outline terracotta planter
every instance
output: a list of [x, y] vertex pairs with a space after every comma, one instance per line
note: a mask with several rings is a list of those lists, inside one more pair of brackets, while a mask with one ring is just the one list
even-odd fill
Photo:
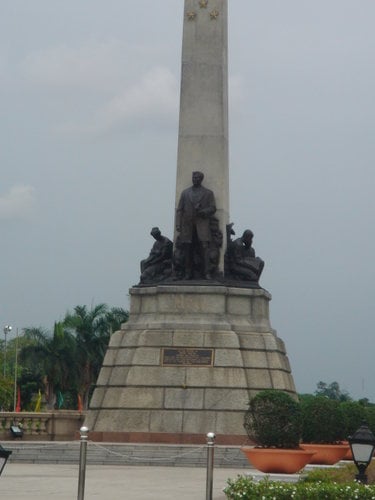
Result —
[[314, 452], [301, 449], [286, 449], [264, 448], [260, 448], [242, 447], [241, 450], [246, 456], [249, 462], [257, 469], [262, 472], [269, 473], [278, 473], [293, 474], [298, 472], [303, 469], [306, 464], [310, 462]]
[[348, 449], [346, 453], [343, 457], [342, 460], [348, 460], [353, 461], [353, 457], [351, 449], [349, 443], [347, 441], [343, 441], [342, 444], [348, 445]]
[[313, 464], [328, 465], [332, 465], [336, 463], [342, 459], [350, 449], [349, 445], [347, 444], [332, 445], [328, 444], [306, 444], [302, 443], [301, 447], [307, 451], [314, 451], [315, 453], [309, 463]]

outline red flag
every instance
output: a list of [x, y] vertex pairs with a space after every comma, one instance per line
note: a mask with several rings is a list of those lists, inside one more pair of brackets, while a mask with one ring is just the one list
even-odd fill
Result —
[[82, 400], [80, 394], [78, 394], [78, 411], [82, 412], [83, 411], [83, 407]]
[[20, 412], [21, 410], [21, 397], [20, 388], [18, 385], [17, 394], [17, 401], [16, 405], [15, 412]]

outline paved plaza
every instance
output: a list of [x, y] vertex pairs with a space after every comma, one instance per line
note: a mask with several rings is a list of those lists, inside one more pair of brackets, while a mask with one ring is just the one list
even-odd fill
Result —
[[[86, 471], [85, 494], [85, 500], [97, 499], [104, 500], [206, 500], [206, 469], [199, 467], [188, 467], [104, 466], [88, 465]], [[78, 490], [78, 465], [70, 465], [7, 463], [0, 480], [0, 500], [76, 500]], [[228, 478], [234, 478], [239, 474], [245, 474], [244, 469], [233, 469], [219, 468], [214, 470], [213, 500], [225, 500], [223, 489]]]

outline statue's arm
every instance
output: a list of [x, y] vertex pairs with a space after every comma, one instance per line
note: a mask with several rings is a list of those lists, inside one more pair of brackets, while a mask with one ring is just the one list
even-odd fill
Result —
[[182, 220], [182, 214], [184, 210], [184, 203], [185, 205], [184, 198], [184, 193], [182, 193], [180, 197], [178, 205], [176, 211], [176, 228], [177, 232], [180, 232], [181, 228]]
[[204, 208], [200, 209], [200, 214], [204, 216], [205, 217], [209, 217], [215, 214], [216, 210], [216, 207], [214, 195], [212, 191], [211, 190], [208, 194], [207, 199], [207, 206]]

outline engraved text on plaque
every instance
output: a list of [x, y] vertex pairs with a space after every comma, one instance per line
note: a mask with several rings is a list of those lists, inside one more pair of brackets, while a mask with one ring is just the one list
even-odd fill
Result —
[[188, 348], [182, 347], [177, 348], [162, 348], [162, 366], [213, 366], [214, 354], [214, 349]]

